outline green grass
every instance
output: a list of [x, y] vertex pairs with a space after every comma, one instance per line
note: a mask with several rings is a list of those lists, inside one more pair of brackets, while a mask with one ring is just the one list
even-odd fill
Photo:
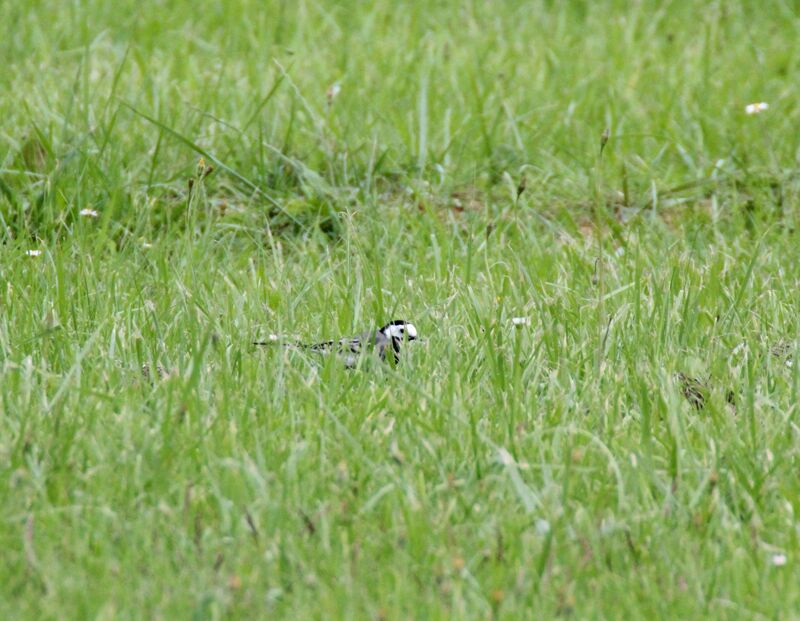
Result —
[[[771, 352], [780, 343], [798, 356], [798, 281], [800, 6], [797, 2], [421, 2], [60, 2], [0, 3], [0, 363], [0, 619], [170, 619], [795, 618], [800, 610], [799, 368]], [[409, 345], [396, 369], [369, 359], [355, 372], [336, 362], [250, 345], [270, 333], [311, 340], [355, 333], [396, 317], [414, 321], [426, 342]], [[683, 399], [677, 372], [708, 380], [707, 406], [698, 412]], [[748, 117], [745, 104], [767, 100], [769, 111]]]

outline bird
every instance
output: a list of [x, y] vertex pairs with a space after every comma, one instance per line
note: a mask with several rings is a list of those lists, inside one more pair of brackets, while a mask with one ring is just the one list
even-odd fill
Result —
[[[694, 409], [699, 411], [704, 409], [710, 391], [707, 383], [695, 377], [689, 376], [681, 372], [675, 373], [675, 379], [680, 383], [683, 396]], [[733, 389], [729, 389], [725, 391], [726, 402], [736, 410], [736, 394]]]
[[[417, 330], [413, 323], [405, 320], [393, 320], [374, 331], [367, 331], [355, 336], [309, 344], [300, 342], [290, 343], [282, 343], [283, 347], [306, 350], [322, 354], [338, 354], [344, 359], [346, 368], [352, 368], [356, 366], [361, 356], [370, 351], [375, 352], [382, 361], [389, 360], [395, 364], [399, 362], [400, 347], [403, 342], [417, 340], [418, 336]], [[253, 341], [254, 346], [273, 345], [281, 342], [275, 336], [268, 341]]]
[[680, 382], [683, 395], [692, 407], [697, 410], [701, 410], [705, 407], [706, 398], [708, 390], [705, 384], [700, 380], [695, 377], [688, 376], [682, 372], [678, 372], [675, 377]]
[[793, 353], [795, 349], [795, 344], [782, 340], [771, 347], [770, 352], [776, 358], [783, 361], [786, 367], [791, 368], [793, 367]]

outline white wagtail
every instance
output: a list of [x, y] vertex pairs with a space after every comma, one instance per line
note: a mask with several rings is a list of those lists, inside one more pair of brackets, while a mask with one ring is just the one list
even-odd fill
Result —
[[[350, 368], [355, 367], [360, 357], [370, 351], [377, 353], [382, 362], [388, 358], [396, 364], [399, 360], [400, 345], [405, 341], [412, 341], [417, 339], [417, 328], [411, 323], [404, 320], [395, 320], [374, 331], [365, 332], [355, 336], [312, 344], [298, 343], [281, 343], [286, 347], [306, 350], [324, 354], [334, 353], [343, 357], [346, 367]], [[275, 337], [268, 341], [255, 341], [253, 345], [266, 345], [281, 344], [280, 340]]]

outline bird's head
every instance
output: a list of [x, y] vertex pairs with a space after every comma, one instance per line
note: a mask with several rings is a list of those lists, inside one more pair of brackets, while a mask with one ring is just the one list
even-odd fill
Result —
[[389, 338], [392, 339], [407, 340], [411, 341], [417, 339], [417, 329], [413, 324], [404, 320], [394, 320], [381, 328], [381, 332]]

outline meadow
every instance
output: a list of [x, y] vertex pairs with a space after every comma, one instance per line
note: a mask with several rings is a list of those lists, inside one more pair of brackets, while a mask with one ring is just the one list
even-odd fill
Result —
[[[800, 114], [800, 3], [796, 0], [679, 1], [267, 0], [158, 1], [0, 2], [0, 589], [0, 619], [602, 619], [647, 618], [787, 619], [800, 617], [799, 316]], [[358, 333], [393, 319], [413, 320], [423, 340], [405, 346], [397, 366], [366, 357], [351, 371], [335, 358], [251, 344], [270, 335], [314, 341]], [[694, 403], [684, 377], [697, 379]]]

